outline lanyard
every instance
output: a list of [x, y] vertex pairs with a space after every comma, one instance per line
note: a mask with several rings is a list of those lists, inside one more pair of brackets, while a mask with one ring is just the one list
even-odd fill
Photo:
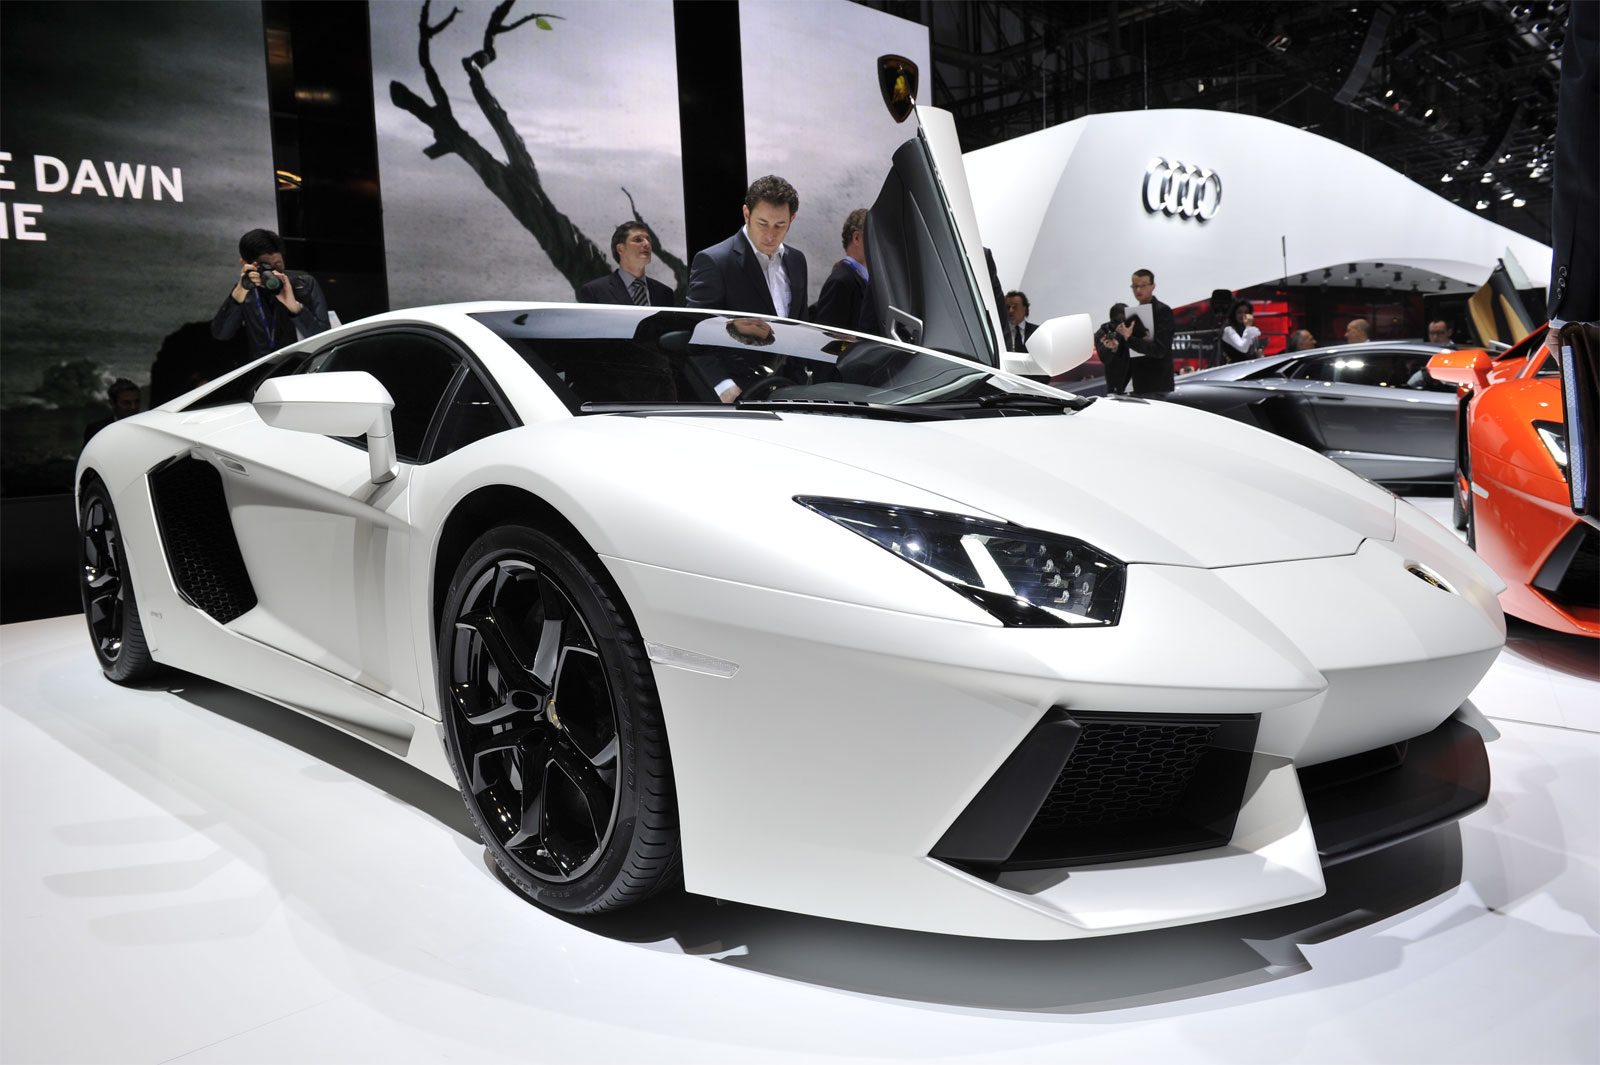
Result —
[[276, 351], [276, 336], [278, 323], [276, 318], [275, 307], [273, 313], [269, 314], [263, 306], [258, 291], [254, 291], [254, 295], [256, 306], [268, 342], [267, 351]]

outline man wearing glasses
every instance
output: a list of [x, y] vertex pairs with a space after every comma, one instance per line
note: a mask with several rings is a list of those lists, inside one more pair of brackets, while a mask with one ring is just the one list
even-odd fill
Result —
[[1132, 273], [1130, 289], [1139, 306], [1130, 309], [1125, 322], [1117, 328], [1128, 349], [1132, 393], [1168, 393], [1175, 389], [1171, 355], [1175, 326], [1174, 313], [1170, 307], [1154, 298], [1154, 279], [1152, 271], [1141, 269]]
[[1427, 328], [1427, 339], [1429, 343], [1444, 346], [1453, 346], [1451, 326], [1444, 320], [1429, 321]]

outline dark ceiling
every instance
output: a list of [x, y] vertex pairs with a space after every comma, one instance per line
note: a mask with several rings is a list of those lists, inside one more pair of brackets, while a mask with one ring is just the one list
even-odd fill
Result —
[[1535, 239], [1549, 243], [1550, 171], [1561, 45], [1568, 2], [1489, 0], [1411, 0], [1404, 2], [1296, 0], [1286, 3], [1204, 0], [1033, 2], [1029, 0], [857, 0], [930, 27], [932, 71], [923, 71], [922, 97], [955, 114], [964, 149], [970, 150], [1094, 113], [1164, 107], [1221, 109], [1263, 117], [1308, 130], [1358, 149], [1455, 202]]

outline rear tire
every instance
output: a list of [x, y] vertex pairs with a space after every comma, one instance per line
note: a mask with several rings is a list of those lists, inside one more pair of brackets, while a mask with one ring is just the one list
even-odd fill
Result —
[[98, 478], [87, 479], [80, 493], [79, 522], [80, 532], [79, 589], [94, 652], [106, 677], [119, 684], [136, 684], [155, 678], [162, 669], [151, 657], [143, 631], [120, 530], [109, 492]]
[[596, 558], [534, 528], [513, 525], [493, 529], [475, 541], [459, 564], [447, 594], [436, 648], [447, 748], [471, 817], [500, 870], [519, 891], [544, 906], [570, 913], [597, 913], [638, 903], [677, 880], [680, 869], [676, 810], [666, 734], [651, 668], [641, 638]]

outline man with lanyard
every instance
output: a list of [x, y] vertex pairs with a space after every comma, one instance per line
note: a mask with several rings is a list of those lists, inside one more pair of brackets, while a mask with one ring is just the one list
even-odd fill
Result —
[[254, 229], [241, 236], [239, 243], [239, 277], [211, 323], [212, 336], [219, 340], [231, 340], [242, 324], [246, 330], [252, 359], [331, 328], [325, 297], [315, 279], [303, 273], [291, 278], [285, 271], [283, 239], [270, 230]]

